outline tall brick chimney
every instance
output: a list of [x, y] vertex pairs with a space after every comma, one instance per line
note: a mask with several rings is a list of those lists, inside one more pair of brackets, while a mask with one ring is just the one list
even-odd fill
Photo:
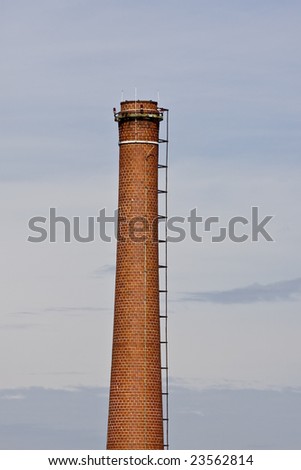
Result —
[[107, 449], [164, 449], [163, 430], [160, 343], [158, 248], [158, 155], [159, 123], [163, 118], [163, 114], [154, 101], [122, 101], [120, 112], [113, 111], [119, 127], [119, 209], [115, 297], [114, 326], [109, 409]]

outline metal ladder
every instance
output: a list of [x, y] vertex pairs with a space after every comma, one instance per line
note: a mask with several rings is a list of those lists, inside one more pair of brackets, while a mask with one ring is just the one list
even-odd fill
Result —
[[167, 299], [168, 295], [167, 280], [168, 280], [167, 271], [168, 266], [167, 259], [167, 206], [168, 202], [167, 198], [168, 190], [168, 163], [169, 143], [168, 139], [169, 125], [169, 109], [160, 108], [160, 110], [166, 114], [165, 135], [163, 139], [159, 137], [159, 143], [164, 145], [165, 149], [159, 151], [159, 158], [158, 167], [159, 173], [158, 180], [160, 186], [158, 190], [158, 205], [159, 209], [158, 222], [159, 263], [159, 285], [160, 307], [160, 335], [161, 357], [162, 396], [163, 418], [163, 425], [164, 447], [165, 451], [169, 449], [169, 387], [168, 364], [168, 316]]

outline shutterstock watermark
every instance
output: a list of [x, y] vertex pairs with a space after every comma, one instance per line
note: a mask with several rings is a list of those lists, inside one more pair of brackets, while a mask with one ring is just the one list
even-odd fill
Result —
[[[58, 214], [56, 208], [49, 208], [49, 217], [39, 216], [34, 216], [27, 222], [30, 233], [27, 240], [32, 243], [41, 243], [46, 241], [53, 243], [62, 241], [68, 243], [75, 241], [79, 243], [88, 243], [97, 240], [108, 242], [115, 240], [122, 242], [128, 240], [139, 243], [149, 240], [157, 243], [161, 230], [165, 236], [165, 222], [167, 226], [167, 242], [178, 243], [189, 237], [195, 242], [201, 243], [205, 242], [220, 243], [227, 240], [237, 243], [242, 243], [247, 241], [256, 242], [263, 240], [270, 242], [275, 241], [268, 231], [267, 226], [274, 216], [270, 215], [259, 218], [259, 208], [255, 206], [250, 208], [250, 217], [248, 218], [238, 215], [231, 217], [226, 224], [221, 222], [221, 218], [217, 216], [203, 217], [197, 214], [197, 208], [191, 209], [187, 217], [175, 216], [168, 218], [156, 217], [151, 221], [145, 217], [134, 217], [128, 220], [122, 214], [118, 215], [118, 210], [114, 210], [114, 215], [108, 216], [105, 208], [99, 210], [98, 216], [88, 216], [82, 220], [78, 215], [70, 218]], [[110, 223], [113, 230], [114, 235], [109, 237], [107, 229]]]

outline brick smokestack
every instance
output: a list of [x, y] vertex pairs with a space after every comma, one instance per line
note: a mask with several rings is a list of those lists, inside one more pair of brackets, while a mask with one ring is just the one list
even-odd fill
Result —
[[121, 105], [121, 111], [114, 114], [119, 127], [119, 209], [115, 297], [114, 326], [109, 411], [107, 449], [163, 449], [162, 389], [161, 380], [159, 297], [158, 249], [158, 153], [159, 123], [163, 117], [155, 101], [123, 101]]

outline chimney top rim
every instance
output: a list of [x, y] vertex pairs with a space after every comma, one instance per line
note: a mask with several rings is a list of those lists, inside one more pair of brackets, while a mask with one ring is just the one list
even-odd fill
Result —
[[124, 100], [120, 102], [120, 104], [129, 103], [150, 103], [158, 105], [158, 102], [153, 100], [142, 100], [138, 99], [140, 100]]

